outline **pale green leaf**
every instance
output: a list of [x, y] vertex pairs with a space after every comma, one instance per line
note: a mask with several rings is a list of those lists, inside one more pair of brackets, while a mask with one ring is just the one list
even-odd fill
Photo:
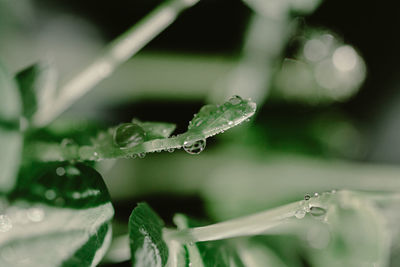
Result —
[[93, 169], [81, 164], [72, 165], [66, 164], [56, 164], [48, 165], [36, 164], [24, 167], [19, 178], [18, 185], [14, 192], [6, 198], [2, 197], [3, 220], [0, 224], [0, 250], [3, 254], [0, 258], [0, 266], [30, 266], [37, 267], [72, 266], [88, 267], [97, 265], [105, 253], [110, 241], [111, 235], [110, 222], [114, 213], [106, 187], [100, 175]]

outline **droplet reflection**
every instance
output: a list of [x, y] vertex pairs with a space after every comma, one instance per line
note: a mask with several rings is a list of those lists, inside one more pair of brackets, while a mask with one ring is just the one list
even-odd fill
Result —
[[185, 141], [183, 145], [183, 148], [187, 153], [192, 154], [199, 154], [205, 149], [206, 145], [206, 139], [199, 139], [201, 140], [193, 141]]

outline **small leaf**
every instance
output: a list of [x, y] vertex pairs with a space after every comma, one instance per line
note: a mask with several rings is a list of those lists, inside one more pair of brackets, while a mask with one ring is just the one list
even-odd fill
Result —
[[18, 266], [25, 264], [32, 266], [50, 267], [57, 266], [94, 266], [99, 263], [110, 242], [111, 236], [111, 229], [110, 222], [114, 213], [106, 187], [100, 175], [93, 169], [82, 164], [71, 165], [67, 164], [34, 164], [24, 166], [20, 174], [18, 186], [15, 190], [7, 199], [3, 198], [4, 213], [10, 220], [11, 226], [0, 235], [0, 250], [3, 254], [0, 258], [0, 266]]
[[139, 203], [137, 207], [133, 211], [129, 219], [129, 231], [132, 260], [132, 266], [145, 266], [152, 267], [165, 266], [168, 259], [168, 248], [162, 237], [162, 230], [164, 226], [164, 223], [160, 217], [145, 203]]
[[[111, 128], [106, 131], [100, 132], [92, 142], [92, 146], [83, 146], [79, 148], [79, 155], [70, 155], [62, 150], [57, 144], [52, 144], [34, 143], [29, 145], [30, 155], [38, 160], [51, 161], [70, 160], [74, 159], [79, 160], [96, 160], [116, 158], [133, 158], [137, 156], [142, 157], [147, 153], [152, 152], [168, 151], [170, 152], [183, 147], [189, 154], [197, 154], [204, 150], [207, 138], [223, 132], [247, 120], [254, 115], [256, 108], [256, 104], [252, 101], [243, 99], [237, 96], [235, 96], [222, 105], [207, 105], [202, 108], [189, 124], [188, 131], [180, 135], [167, 138], [173, 131], [175, 127], [174, 124], [153, 122], [141, 122], [135, 119], [133, 122], [141, 127], [146, 133], [146, 141], [142, 143], [138, 143], [131, 147], [121, 147], [115, 144], [114, 135], [116, 128]], [[73, 158], [65, 157], [66, 153], [67, 155]]]

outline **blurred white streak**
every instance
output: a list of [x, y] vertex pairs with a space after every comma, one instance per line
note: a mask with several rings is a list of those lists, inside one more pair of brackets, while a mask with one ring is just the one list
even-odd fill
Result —
[[57, 117], [65, 110], [71, 106], [75, 101], [85, 94], [98, 83], [107, 77], [121, 64], [127, 60], [136, 53], [144, 46], [173, 22], [182, 10], [199, 1], [175, 0], [166, 3], [157, 8], [147, 16], [140, 22], [114, 41], [105, 51], [102, 55], [70, 81], [65, 84], [60, 90], [59, 94], [55, 102], [49, 103], [42, 108], [38, 110], [34, 117], [34, 123], [38, 126], [42, 126], [47, 124]]

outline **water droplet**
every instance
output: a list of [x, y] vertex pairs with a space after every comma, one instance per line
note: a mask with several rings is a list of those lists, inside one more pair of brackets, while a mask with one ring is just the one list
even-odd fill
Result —
[[324, 215], [326, 214], [326, 210], [324, 208], [316, 206], [312, 206], [310, 209], [310, 214], [315, 217], [319, 217]]
[[185, 141], [183, 145], [183, 148], [187, 153], [192, 154], [198, 154], [202, 152], [205, 149], [206, 145], [206, 139], [199, 139], [201, 140], [193, 141]]
[[32, 221], [33, 222], [38, 222], [42, 221], [44, 217], [44, 213], [43, 209], [39, 208], [31, 208], [27, 211], [27, 215], [28, 219]]
[[232, 105], [236, 105], [241, 103], [242, 102], [242, 98], [240, 96], [236, 95], [232, 96], [229, 100], [229, 101]]
[[79, 150], [79, 155], [82, 159], [89, 160], [96, 160], [98, 156], [98, 153], [95, 151], [94, 151], [92, 147], [86, 146], [82, 146]]
[[0, 232], [6, 232], [12, 229], [12, 222], [10, 218], [6, 215], [0, 215]]
[[170, 153], [172, 153], [176, 150], [174, 148], [170, 148], [166, 150]]
[[307, 212], [303, 209], [300, 209], [295, 212], [295, 216], [297, 219], [301, 219], [305, 217], [306, 213]]
[[65, 172], [66, 170], [67, 175], [72, 176], [77, 176], [81, 174], [80, 170], [73, 166], [69, 166], [65, 168]]
[[63, 176], [66, 172], [64, 168], [62, 167], [58, 167], [56, 170], [56, 174], [59, 176]]
[[122, 149], [130, 148], [135, 146], [144, 142], [146, 134], [142, 127], [136, 124], [132, 123], [125, 123], [118, 126], [115, 130], [113, 135], [113, 139], [115, 144], [116, 145]]
[[146, 153], [139, 153], [137, 154], [139, 158], [144, 158], [146, 155]]
[[330, 191], [332, 192], [330, 193], [334, 194], [338, 191], [335, 189], [334, 189]]
[[309, 194], [307, 194], [304, 196], [304, 200], [308, 201], [311, 197]]
[[228, 125], [233, 125], [233, 121], [230, 121], [229, 120]]
[[54, 190], [50, 189], [48, 189], [47, 191], [46, 189], [45, 196], [48, 200], [54, 200], [56, 197], [56, 192]]
[[315, 198], [319, 197], [319, 193], [315, 192], [314, 195], [314, 197], [317, 197]]

